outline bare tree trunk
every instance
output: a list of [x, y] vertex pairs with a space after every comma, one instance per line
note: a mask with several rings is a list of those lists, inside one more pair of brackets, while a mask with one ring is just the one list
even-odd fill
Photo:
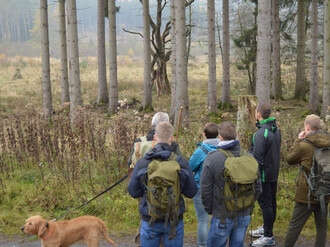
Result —
[[280, 29], [279, 8], [279, 0], [273, 0], [273, 42], [272, 40], [273, 48], [273, 75], [272, 73], [273, 80], [274, 94], [274, 98], [277, 100], [281, 98], [282, 97], [281, 74], [281, 70], [280, 49]]
[[255, 131], [255, 125], [256, 121], [255, 116], [255, 111], [257, 107], [258, 103], [258, 98], [255, 96], [239, 96], [238, 101], [237, 122], [237, 137], [240, 141], [240, 143], [241, 147], [245, 149], [249, 149], [252, 138]]
[[68, 74], [68, 70], [67, 51], [67, 44], [66, 31], [65, 10], [65, 0], [59, 0], [59, 8], [60, 28], [59, 26], [60, 31], [61, 53], [61, 101], [62, 103], [71, 101], [70, 100], [69, 93]]
[[208, 103], [209, 113], [217, 113], [217, 92], [216, 85], [217, 87], [216, 76], [216, 61], [215, 40], [215, 7], [214, 0], [208, 0], [207, 3], [207, 7], [208, 29], [208, 53], [209, 69], [208, 90]]
[[176, 20], [175, 18], [176, 38], [176, 77], [177, 81], [176, 96], [177, 96], [176, 101], [175, 124], [178, 122], [179, 118], [180, 107], [183, 107], [182, 114], [182, 122], [184, 126], [189, 126], [189, 113], [188, 90], [187, 68], [186, 51], [186, 28], [185, 5], [185, 1], [175, 1], [175, 14]]
[[330, 115], [330, 62], [330, 4], [328, 0], [325, 0], [324, 5], [324, 52], [325, 56], [324, 63], [324, 76], [323, 93], [322, 114], [324, 116]]
[[259, 103], [269, 103], [270, 99], [270, 68], [271, 46], [271, 1], [267, 0], [258, 0], [258, 28], [257, 47], [258, 45], [257, 52], [257, 72], [256, 91], [256, 95], [258, 98]]
[[317, 0], [313, 0], [312, 3], [312, 10], [311, 17], [312, 29], [311, 34], [312, 32], [311, 57], [311, 76], [310, 81], [311, 79], [310, 88], [309, 107], [312, 112], [316, 113], [318, 108], [318, 54], [318, 2]]
[[82, 100], [80, 82], [79, 54], [78, 39], [77, 25], [76, 0], [67, 0], [66, 4], [67, 10], [67, 32], [68, 46], [69, 62], [70, 84], [70, 109], [72, 120], [70, 121], [74, 122], [75, 114], [77, 107], [82, 106]]
[[176, 89], [177, 85], [176, 76], [176, 51], [175, 24], [175, 0], [171, 0], [170, 4], [171, 18], [171, 62], [172, 82], [172, 86], [171, 103], [170, 118], [173, 120], [175, 116], [176, 108]]
[[143, 28], [144, 41], [143, 45], [144, 51], [144, 95], [143, 106], [144, 110], [152, 109], [152, 90], [151, 69], [151, 56], [150, 37], [150, 33], [149, 12], [149, 0], [143, 0], [143, 24], [144, 30]]
[[105, 40], [105, 4], [104, 0], [98, 0], [98, 23], [97, 27], [98, 45], [98, 54], [97, 52], [98, 60], [98, 92], [97, 103], [108, 103], [109, 98], [108, 95], [107, 83], [106, 72], [106, 61]]
[[222, 91], [221, 102], [222, 108], [226, 108], [231, 105], [230, 104], [230, 40], [229, 19], [229, 0], [223, 0], [223, 53], [223, 80]]
[[43, 114], [45, 118], [49, 119], [51, 118], [52, 110], [52, 97], [51, 90], [50, 67], [49, 47], [48, 24], [48, 11], [47, 0], [40, 0], [40, 15], [41, 33], [41, 37], [42, 59], [42, 74], [43, 96]]
[[303, 0], [298, 0], [297, 21], [297, 59], [296, 80], [295, 91], [294, 98], [301, 98], [301, 99], [305, 97], [305, 43], [305, 11], [306, 13], [305, 6], [305, 1]]
[[109, 103], [109, 111], [112, 115], [117, 110], [118, 104], [118, 90], [117, 69], [117, 53], [116, 32], [116, 11], [115, 0], [108, 0], [108, 4], [109, 30], [109, 50], [110, 72], [110, 82]]

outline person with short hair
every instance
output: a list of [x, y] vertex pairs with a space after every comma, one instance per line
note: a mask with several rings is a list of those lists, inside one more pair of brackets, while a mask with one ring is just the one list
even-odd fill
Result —
[[[250, 223], [253, 206], [249, 208], [237, 211], [235, 215], [228, 211], [223, 197], [223, 188], [225, 184], [224, 169], [227, 156], [220, 151], [210, 151], [204, 161], [200, 183], [201, 197], [204, 207], [208, 214], [212, 215], [207, 242], [207, 247], [225, 247], [229, 240], [229, 247], [243, 247], [246, 233], [249, 223]], [[241, 153], [241, 149], [239, 140], [236, 140], [236, 130], [235, 125], [228, 121], [222, 123], [219, 127], [219, 135], [220, 141], [217, 147], [231, 153], [235, 156], [239, 156]], [[261, 192], [261, 184], [260, 177], [259, 175], [254, 184], [256, 198]], [[225, 212], [225, 219], [221, 218]]]
[[[153, 117], [151, 123], [151, 128], [147, 135], [145, 136], [147, 141], [152, 141], [154, 140], [155, 130], [156, 127], [159, 123], [164, 122], [169, 122], [169, 117], [167, 113], [163, 112], [157, 112]], [[181, 151], [179, 145], [174, 141], [171, 142], [171, 147], [174, 153], [178, 155], [181, 155]], [[130, 157], [128, 161], [128, 167], [131, 167], [132, 165], [132, 158], [134, 151], [134, 144], [133, 145], [133, 146]], [[134, 141], [134, 143], [141, 142], [143, 137], [140, 137]]]
[[[197, 144], [198, 148], [194, 152], [189, 161], [190, 166], [192, 170], [195, 174], [195, 179], [198, 189], [200, 186], [200, 178], [205, 157], [207, 156], [208, 152], [213, 150], [217, 150], [217, 146], [220, 141], [218, 137], [218, 126], [214, 123], [207, 123], [204, 127], [203, 134], [206, 139], [202, 142]], [[193, 200], [196, 214], [198, 222], [198, 229], [197, 233], [198, 239], [198, 246], [206, 246], [207, 240], [208, 231], [209, 215], [205, 210], [202, 203], [199, 189], [197, 193]]]
[[[139, 208], [140, 214], [142, 215], [141, 230], [140, 229], [141, 246], [151, 247], [158, 247], [161, 239], [163, 236], [164, 246], [183, 246], [184, 231], [183, 220], [183, 214], [185, 211], [185, 204], [182, 195], [180, 195], [179, 224], [176, 227], [176, 238], [169, 240], [170, 224], [165, 227], [165, 219], [158, 219], [151, 225], [149, 225], [150, 217], [146, 195], [147, 189], [143, 181], [144, 177], [148, 170], [148, 165], [155, 159], [166, 161], [171, 156], [173, 152], [170, 145], [173, 140], [173, 128], [170, 123], [162, 122], [157, 125], [155, 129], [155, 134], [154, 138], [156, 143], [155, 147], [149, 151], [147, 153], [143, 158], [139, 159], [134, 168], [128, 187], [129, 194], [134, 198], [142, 197]], [[179, 176], [180, 190], [183, 195], [189, 198], [193, 198], [197, 192], [197, 186], [194, 179], [194, 176], [190, 168], [188, 161], [180, 156], [178, 156], [176, 160], [180, 166]]]
[[251, 244], [254, 246], [275, 245], [275, 239], [273, 235], [273, 227], [276, 217], [277, 203], [276, 205], [277, 182], [279, 173], [280, 159], [281, 131], [278, 129], [275, 117], [270, 117], [271, 113], [271, 108], [269, 104], [265, 103], [258, 104], [256, 111], [256, 116], [257, 122], [256, 126], [258, 129], [253, 137], [250, 150], [253, 154], [254, 158], [258, 161], [260, 174], [262, 179], [262, 192], [258, 198], [258, 202], [261, 209], [264, 223], [263, 226], [256, 230], [250, 231], [251, 236], [260, 237]]
[[307, 116], [304, 123], [304, 131], [300, 132], [289, 151], [286, 158], [287, 163], [290, 165], [300, 164], [303, 170], [297, 176], [295, 200], [295, 205], [289, 225], [284, 244], [285, 247], [290, 247], [294, 246], [298, 238], [303, 227], [313, 212], [315, 221], [317, 233], [314, 246], [317, 247], [324, 247], [327, 242], [327, 218], [322, 218], [321, 211], [320, 202], [314, 200], [313, 196], [310, 197], [310, 208], [308, 208], [308, 193], [309, 189], [306, 178], [304, 175], [304, 170], [308, 175], [313, 164], [313, 158], [315, 149], [314, 145], [319, 148], [330, 147], [330, 136], [326, 133], [321, 131], [321, 119], [316, 115], [312, 114]]

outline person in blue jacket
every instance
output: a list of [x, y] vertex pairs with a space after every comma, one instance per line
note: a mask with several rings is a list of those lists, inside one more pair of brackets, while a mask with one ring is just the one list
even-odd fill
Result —
[[[198, 148], [195, 151], [191, 157], [189, 162], [191, 169], [195, 174], [195, 179], [198, 189], [200, 186], [200, 180], [203, 164], [206, 157], [209, 151], [216, 150], [217, 146], [220, 141], [218, 137], [218, 127], [214, 122], [205, 124], [203, 132], [206, 139], [202, 142], [197, 144]], [[196, 214], [198, 222], [198, 229], [197, 233], [198, 241], [198, 247], [206, 246], [207, 242], [208, 234], [208, 230], [209, 214], [205, 210], [201, 200], [200, 191], [199, 188], [196, 195], [193, 199]]]

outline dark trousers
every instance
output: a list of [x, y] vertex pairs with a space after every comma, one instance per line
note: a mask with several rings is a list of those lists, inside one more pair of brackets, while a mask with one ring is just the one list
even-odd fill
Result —
[[262, 192], [259, 197], [258, 199], [258, 203], [262, 211], [264, 226], [263, 224], [264, 232], [264, 236], [267, 237], [272, 237], [273, 235], [273, 227], [276, 217], [277, 204], [276, 204], [277, 182], [264, 182], [266, 183], [262, 183]]
[[311, 209], [308, 209], [308, 204], [305, 204], [296, 202], [295, 205], [292, 216], [286, 236], [284, 246], [287, 247], [293, 247], [295, 244], [303, 227], [308, 219], [313, 212], [317, 231], [314, 247], [323, 247], [326, 245], [327, 235], [327, 219], [322, 219], [320, 205], [318, 204], [311, 204]]

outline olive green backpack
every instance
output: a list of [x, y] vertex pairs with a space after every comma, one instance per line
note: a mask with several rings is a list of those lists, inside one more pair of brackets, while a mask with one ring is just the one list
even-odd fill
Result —
[[139, 159], [143, 157], [144, 157], [145, 154], [155, 146], [155, 141], [148, 141], [146, 136], [144, 136], [140, 138], [142, 140], [139, 142], [134, 143], [134, 151], [132, 155], [132, 163], [130, 166], [130, 168], [134, 168], [134, 167]]
[[[222, 192], [223, 193], [222, 198], [224, 200], [227, 210], [231, 212], [233, 216], [236, 216], [237, 211], [239, 211], [253, 207], [256, 199], [255, 192], [255, 182], [258, 177], [258, 163], [252, 156], [248, 155], [245, 150], [241, 149], [239, 156], [235, 156], [229, 151], [218, 149], [221, 152], [227, 156], [224, 166], [224, 173], [225, 183]], [[226, 216], [226, 211], [223, 215], [223, 221]]]
[[176, 238], [176, 227], [179, 221], [180, 196], [180, 184], [179, 179], [180, 165], [176, 160], [178, 156], [172, 153], [168, 159], [168, 160], [153, 159], [148, 166], [147, 176], [145, 177], [144, 182], [147, 189], [147, 196], [146, 196], [149, 212], [151, 218], [149, 224], [151, 225], [158, 219], [164, 220], [165, 226], [166, 228], [169, 221], [170, 225], [170, 230], [169, 239]]

